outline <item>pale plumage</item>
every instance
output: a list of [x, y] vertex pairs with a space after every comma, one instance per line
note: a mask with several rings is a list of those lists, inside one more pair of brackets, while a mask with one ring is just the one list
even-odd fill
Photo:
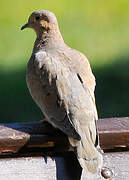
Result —
[[81, 53], [67, 46], [64, 42], [59, 30], [58, 25], [56, 18], [54, 14], [48, 11], [44, 10], [40, 10], [32, 13], [27, 24], [21, 28], [29, 27], [33, 28], [37, 34], [37, 38], [34, 47], [32, 55], [28, 63], [27, 68], [27, 81], [28, 87], [33, 98], [44, 114], [50, 123], [54, 126], [58, 128], [68, 135], [69, 141], [71, 145], [76, 147], [76, 151], [77, 157], [82, 167], [87, 171], [93, 173], [97, 172], [102, 165], [102, 156], [99, 150], [99, 144], [97, 130], [96, 126], [97, 114], [94, 95], [95, 79], [93, 75], [88, 61], [85, 56]]

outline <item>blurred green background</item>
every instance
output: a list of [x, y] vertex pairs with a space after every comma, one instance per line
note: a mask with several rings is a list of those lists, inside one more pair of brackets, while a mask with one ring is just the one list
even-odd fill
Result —
[[99, 114], [99, 117], [110, 117], [129, 116], [129, 0], [110, 0], [106, 1], [102, 0], [87, 0], [83, 1], [77, 0], [21, 0], [16, 0], [10, 1], [0, 0], [0, 13], [1, 11], [0, 20], [0, 122], [16, 122], [40, 120], [44, 117], [38, 107], [36, 106], [31, 97], [26, 86], [25, 75], [26, 64], [31, 54], [36, 35], [32, 30], [28, 29], [22, 32], [20, 31], [20, 27], [27, 22], [28, 17], [30, 13], [38, 9], [47, 9], [54, 12], [58, 19], [61, 31], [65, 41], [70, 46], [83, 52], [88, 58], [90, 62], [97, 81], [96, 92], [96, 101]]

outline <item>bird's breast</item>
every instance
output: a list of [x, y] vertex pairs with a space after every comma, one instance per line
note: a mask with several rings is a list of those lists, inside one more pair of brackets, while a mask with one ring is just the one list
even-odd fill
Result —
[[32, 97], [36, 103], [40, 108], [44, 114], [47, 114], [48, 112], [56, 102], [57, 98], [55, 95], [55, 92], [52, 86], [50, 86], [49, 79], [45, 77], [45, 74], [44, 75], [42, 78], [37, 74], [36, 69], [33, 63], [30, 61], [27, 66], [26, 77], [27, 85], [29, 90]]

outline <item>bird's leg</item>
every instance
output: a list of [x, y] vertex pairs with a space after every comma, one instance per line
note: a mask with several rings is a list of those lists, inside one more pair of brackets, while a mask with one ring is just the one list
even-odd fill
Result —
[[45, 117], [44, 119], [40, 120], [41, 123], [48, 122], [48, 119]]

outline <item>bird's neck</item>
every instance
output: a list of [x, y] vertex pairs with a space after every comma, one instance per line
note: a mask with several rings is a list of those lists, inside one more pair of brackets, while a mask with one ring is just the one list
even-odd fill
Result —
[[49, 31], [45, 30], [41, 31], [37, 36], [37, 38], [35, 42], [34, 49], [35, 50], [37, 51], [38, 50], [50, 48], [57, 48], [63, 46], [65, 44], [61, 34], [59, 28], [55, 28], [57, 29], [47, 30]]

